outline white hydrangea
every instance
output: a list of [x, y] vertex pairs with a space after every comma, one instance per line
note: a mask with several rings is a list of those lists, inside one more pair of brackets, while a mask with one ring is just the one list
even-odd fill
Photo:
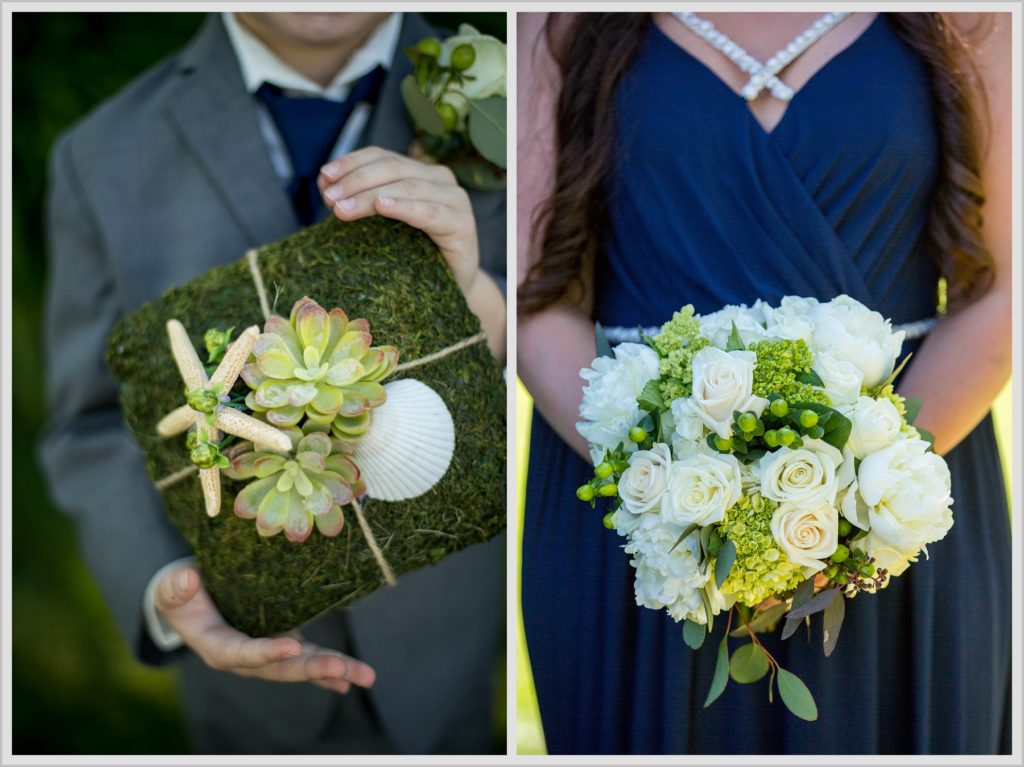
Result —
[[711, 575], [700, 568], [699, 534], [695, 532], [672, 550], [683, 530], [681, 526], [663, 521], [659, 515], [646, 514], [641, 516], [625, 547], [626, 553], [632, 555], [631, 564], [636, 569], [635, 592], [637, 605], [654, 609], [666, 608], [675, 621], [688, 619], [702, 624], [706, 622], [701, 592]]
[[713, 345], [721, 349], [726, 349], [734, 324], [744, 345], [767, 339], [768, 336], [764, 326], [764, 303], [759, 301], [752, 307], [748, 307], [744, 304], [736, 305], [729, 305], [718, 311], [700, 317], [701, 334], [711, 341]]

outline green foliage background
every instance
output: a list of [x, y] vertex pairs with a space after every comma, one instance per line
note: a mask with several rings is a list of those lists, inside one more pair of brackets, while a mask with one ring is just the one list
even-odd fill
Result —
[[[46, 414], [41, 339], [42, 297], [46, 279], [46, 249], [42, 222], [47, 156], [57, 135], [152, 64], [186, 44], [202, 22], [204, 14], [158, 13], [18, 13], [13, 13], [13, 208], [12, 347], [13, 369], [13, 522], [12, 645], [13, 661], [12, 750], [16, 754], [188, 753], [190, 749], [175, 693], [173, 670], [150, 669], [137, 663], [119, 635], [92, 577], [80, 560], [72, 524], [53, 507], [35, 459], [36, 445]], [[434, 23], [451, 29], [464, 20], [504, 40], [505, 13], [467, 14], [427, 14]], [[496, 747], [504, 752], [504, 691], [499, 683]], [[503, 669], [495, 677], [503, 683]]]

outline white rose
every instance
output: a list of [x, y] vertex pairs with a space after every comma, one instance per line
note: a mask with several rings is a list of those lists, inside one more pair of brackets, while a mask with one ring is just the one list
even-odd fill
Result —
[[506, 82], [507, 64], [506, 45], [493, 36], [482, 34], [469, 24], [461, 24], [457, 34], [443, 41], [438, 61], [443, 67], [450, 64], [452, 53], [459, 45], [468, 44], [474, 48], [475, 58], [473, 65], [463, 73], [467, 78], [463, 85], [457, 87], [467, 98], [476, 100], [494, 96], [506, 96]]
[[752, 411], [759, 417], [768, 404], [768, 400], [752, 394], [753, 370], [757, 360], [754, 352], [744, 351], [726, 352], [714, 347], [705, 347], [694, 356], [692, 364], [692, 402], [698, 415], [705, 424], [723, 438], [732, 437], [733, 411]]
[[658, 508], [667, 485], [671, 461], [671, 457], [668, 446], [658, 442], [649, 450], [637, 451], [630, 457], [628, 469], [623, 472], [618, 483], [618, 491], [624, 507], [633, 514], [639, 514]]
[[719, 349], [725, 349], [732, 331], [734, 323], [742, 341], [745, 345], [768, 338], [764, 326], [763, 304], [759, 303], [749, 309], [745, 304], [729, 305], [718, 311], [699, 317], [701, 334]]
[[704, 444], [705, 430], [704, 424], [696, 410], [691, 399], [687, 398], [673, 400], [670, 409], [674, 425], [673, 442], [673, 453], [677, 459], [687, 458], [699, 451]]
[[822, 560], [828, 557], [836, 550], [838, 543], [838, 513], [830, 502], [820, 501], [813, 505], [803, 505], [795, 503], [783, 503], [775, 510], [771, 522], [771, 530], [775, 540], [791, 561], [805, 567], [814, 572], [822, 570], [825, 565]]
[[942, 539], [953, 524], [950, 472], [944, 460], [928, 450], [929, 444], [920, 439], [900, 438], [887, 447], [870, 454], [861, 461], [857, 476], [859, 497], [866, 507], [870, 533], [909, 560], [925, 545]]
[[579, 411], [583, 421], [577, 424], [577, 431], [591, 443], [591, 454], [595, 463], [599, 462], [607, 449], [613, 449], [622, 441], [629, 450], [631, 443], [626, 439], [629, 430], [639, 422], [643, 416], [636, 399], [649, 381], [659, 376], [660, 365], [657, 353], [647, 346], [638, 344], [620, 344], [614, 348], [614, 358], [602, 357], [595, 359], [591, 368], [580, 370], [580, 375], [587, 383], [583, 390], [583, 397]]
[[662, 498], [661, 514], [665, 520], [683, 526], [695, 523], [702, 526], [720, 522], [724, 519], [726, 511], [736, 503], [741, 493], [740, 466], [735, 456], [728, 454], [710, 454], [698, 455], [672, 464], [669, 474], [667, 490]]
[[764, 307], [763, 312], [766, 323], [766, 333], [771, 339], [786, 340], [802, 340], [810, 344], [814, 331], [814, 323], [810, 313], [814, 306], [818, 304], [817, 299], [792, 296], [786, 296], [781, 301], [778, 308]]
[[815, 355], [813, 368], [822, 380], [824, 390], [834, 407], [839, 407], [851, 405], [857, 401], [860, 396], [863, 380], [863, 374], [859, 368], [845, 358], [833, 352], [825, 350]]
[[902, 420], [896, 407], [889, 399], [883, 398], [875, 400], [869, 397], [860, 397], [852, 409], [845, 413], [852, 423], [852, 430], [847, 444], [856, 458], [863, 459], [869, 455], [888, 446], [901, 436]]
[[815, 353], [830, 351], [844, 358], [857, 367], [863, 373], [863, 386], [870, 388], [876, 386], [891, 374], [901, 349], [905, 331], [893, 332], [889, 321], [849, 296], [842, 295], [825, 304], [819, 304], [810, 311], [815, 328], [811, 343], [812, 349]]
[[820, 502], [834, 503], [842, 482], [848, 483], [853, 478], [845, 473], [840, 475], [839, 468], [843, 462], [842, 452], [822, 440], [804, 439], [803, 447], [794, 450], [783, 446], [761, 457], [758, 470], [761, 481], [761, 495], [777, 502], [793, 502], [808, 506]]
[[666, 608], [675, 620], [691, 619], [703, 624], [706, 620], [701, 592], [711, 575], [700, 567], [699, 534], [695, 532], [675, 546], [683, 527], [664, 522], [657, 515], [642, 515], [636, 518], [640, 521], [623, 550], [634, 557], [629, 561], [636, 570], [635, 585], [636, 604], [653, 609]]

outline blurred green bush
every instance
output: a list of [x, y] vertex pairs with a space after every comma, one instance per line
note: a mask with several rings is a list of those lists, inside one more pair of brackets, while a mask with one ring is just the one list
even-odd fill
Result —
[[[43, 219], [47, 156], [58, 134], [155, 62], [183, 46], [200, 26], [205, 14], [161, 13], [18, 13], [13, 13], [12, 172], [14, 191], [12, 217], [13, 259], [12, 297], [13, 413], [13, 525], [12, 642], [13, 662], [12, 751], [16, 754], [188, 753], [189, 747], [174, 690], [174, 671], [149, 669], [136, 663], [118, 633], [95, 584], [79, 558], [72, 525], [52, 507], [35, 458], [36, 443], [45, 419], [45, 395], [40, 334], [46, 259]], [[451, 28], [465, 20], [494, 35], [505, 38], [505, 13], [428, 15], [434, 23]], [[500, 740], [495, 741], [504, 752], [504, 690], [499, 690]]]

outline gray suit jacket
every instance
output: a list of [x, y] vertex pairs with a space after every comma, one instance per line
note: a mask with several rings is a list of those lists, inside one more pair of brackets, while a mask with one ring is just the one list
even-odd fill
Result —
[[[116, 387], [102, 361], [106, 338], [117, 318], [214, 266], [239, 258], [245, 250], [286, 236], [298, 226], [260, 135], [254, 101], [246, 92], [232, 48], [218, 16], [213, 15], [186, 49], [145, 73], [63, 135], [52, 152], [48, 225], [52, 261], [45, 324], [52, 422], [41, 455], [57, 503], [74, 518], [85, 555], [127, 640], [144, 661], [163, 662], [144, 631], [141, 609], [144, 587], [157, 569], [188, 551], [168, 521], [118, 409]], [[467, 705], [488, 706], [489, 682], [504, 623], [504, 536], [402, 578], [396, 588], [381, 590], [347, 610], [324, 616], [306, 628], [307, 637], [326, 645], [345, 648], [378, 668], [378, 682], [370, 695], [385, 730], [402, 752], [426, 752]], [[180, 651], [187, 717], [200, 729], [217, 725], [221, 739], [237, 736], [239, 750], [300, 751], [328, 727], [336, 697], [313, 686], [257, 682], [209, 670], [190, 653]], [[411, 67], [399, 51], [362, 142], [404, 152], [413, 138], [398, 87]], [[500, 278], [505, 265], [505, 195], [473, 192], [483, 266]], [[406, 14], [399, 48], [435, 32], [417, 14]]]

